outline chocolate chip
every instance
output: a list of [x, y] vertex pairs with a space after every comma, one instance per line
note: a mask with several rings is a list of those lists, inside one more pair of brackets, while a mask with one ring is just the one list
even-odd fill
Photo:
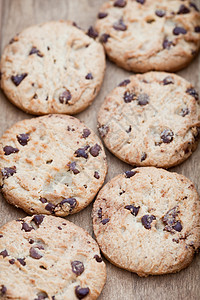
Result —
[[173, 42], [168, 40], [169, 39], [164, 39], [163, 44], [162, 45], [164, 49], [170, 49], [170, 48], [173, 44]]
[[75, 151], [75, 155], [78, 157], [82, 157], [86, 159], [88, 158], [88, 154], [85, 152], [89, 147], [90, 146], [85, 146], [87, 147], [80, 148]]
[[5, 168], [1, 170], [2, 176], [5, 178], [9, 178], [9, 177], [14, 175], [16, 172], [16, 167], [14, 166], [12, 167], [5, 167]]
[[101, 257], [97, 255], [94, 255], [94, 257], [98, 263], [101, 263], [103, 261]]
[[134, 176], [137, 172], [135, 171], [126, 171], [125, 173], [125, 177], [128, 178], [130, 178]]
[[29, 55], [36, 54], [37, 54], [37, 56], [41, 57], [45, 56], [35, 47], [32, 47], [31, 52], [30, 50]]
[[6, 146], [3, 148], [5, 155], [10, 155], [10, 154], [19, 152], [19, 149], [17, 148], [15, 148], [11, 146]]
[[144, 152], [141, 157], [141, 162], [145, 160], [146, 160], [147, 156], [146, 152], [145, 154]]
[[93, 77], [92, 73], [88, 73], [85, 77], [85, 79], [90, 80], [94, 79], [93, 78]]
[[70, 171], [72, 171], [75, 175], [81, 172], [76, 168], [76, 162], [70, 162], [72, 163], [68, 164]]
[[62, 230], [62, 227], [58, 226], [58, 229], [61, 230]]
[[28, 134], [22, 134], [24, 133], [17, 135], [17, 139], [19, 143], [23, 146], [27, 145], [27, 144], [30, 139], [30, 135]]
[[109, 218], [105, 218], [107, 219], [104, 219], [100, 222], [104, 225], [107, 224], [109, 222]]
[[78, 26], [76, 22], [73, 22], [72, 25], [77, 28], [82, 30], [83, 29], [79, 26]]
[[156, 219], [157, 218], [153, 215], [144, 215], [141, 219], [142, 225], [147, 229], [151, 229], [151, 225], [152, 221]]
[[128, 210], [130, 210], [130, 211], [133, 216], [137, 216], [138, 212], [139, 212], [140, 206], [136, 207], [133, 205], [126, 205], [124, 208]]
[[99, 208], [98, 213], [97, 211], [98, 218], [102, 218], [102, 208]]
[[144, 93], [145, 94], [139, 94], [139, 96], [137, 98], [138, 104], [142, 106], [144, 106], [148, 104], [149, 102], [149, 96], [148, 95]]
[[35, 249], [37, 248], [31, 247], [29, 251], [30, 256], [35, 259], [39, 259], [42, 258], [42, 255], [38, 253], [39, 252]]
[[168, 76], [164, 78], [162, 82], [163, 82], [163, 86], [164, 85], [174, 84], [174, 79], [170, 76]]
[[115, 6], [113, 7], [118, 7], [122, 8], [126, 6], [126, 4], [127, 4], [125, 0], [116, 0], [113, 5]]
[[186, 34], [187, 32], [185, 28], [181, 27], [177, 27], [179, 26], [175, 27], [173, 30], [173, 34], [175, 35]]
[[90, 151], [90, 153], [93, 157], [97, 157], [98, 156], [101, 149], [100, 145], [96, 144], [95, 145], [91, 147], [89, 153]]
[[165, 10], [159, 9], [155, 11], [155, 14], [159, 17], [161, 17], [165, 16], [166, 12], [164, 11]]
[[106, 136], [109, 130], [109, 127], [106, 125], [101, 125], [103, 126], [98, 126], [98, 130], [100, 134], [100, 135], [102, 138]]
[[132, 129], [131, 124], [128, 129], [128, 130], [125, 131], [128, 133], [130, 133]]
[[108, 13], [103, 12], [99, 12], [98, 17], [100, 19], [102, 19], [108, 16]]
[[87, 288], [81, 288], [79, 285], [75, 287], [75, 293], [78, 299], [82, 299], [88, 295], [90, 290], [89, 290], [88, 286]]
[[52, 213], [54, 212], [55, 206], [54, 204], [50, 203], [48, 203], [45, 207], [46, 210]]
[[6, 286], [5, 285], [1, 285], [1, 287], [0, 291], [2, 296], [6, 294], [7, 290]]
[[96, 170], [94, 173], [94, 177], [97, 179], [101, 178], [100, 177], [98, 172]]
[[179, 211], [177, 206], [171, 209], [165, 214], [163, 218], [163, 222], [165, 225], [164, 230], [173, 233], [173, 230], [179, 231], [179, 233], [182, 229], [182, 226], [180, 222], [175, 219], [177, 218]]
[[162, 133], [161, 134], [161, 139], [164, 143], [168, 143], [172, 142], [174, 134], [172, 130], [168, 129], [164, 129]]
[[133, 100], [135, 100], [133, 99], [137, 96], [135, 95], [137, 94], [131, 93], [128, 91], [127, 90], [124, 94], [123, 98], [125, 103], [129, 103]]
[[10, 259], [9, 262], [12, 266], [15, 262], [15, 259]]
[[144, 4], [146, 0], [136, 0], [136, 2], [141, 3], [139, 4]]
[[26, 231], [24, 232], [29, 232], [34, 229], [32, 226], [28, 226], [30, 225], [25, 222], [23, 222], [22, 225], [22, 229], [20, 229]]
[[42, 197], [41, 196], [39, 200], [43, 203], [47, 203], [47, 199]]
[[177, 14], [186, 14], [190, 12], [190, 11], [186, 6], [182, 4], [181, 6], [180, 4], [179, 12], [178, 10]]
[[131, 82], [129, 81], [131, 80], [127, 79], [123, 81], [117, 86], [121, 87], [126, 86]]
[[[46, 292], [40, 292], [37, 294], [37, 298], [33, 299], [36, 300], [42, 300], [48, 298], [49, 300], [49, 298]], [[53, 300], [53, 296], [54, 297], [53, 295], [52, 300]]]
[[122, 17], [117, 23], [116, 21], [113, 25], [113, 28], [118, 31], [126, 31], [127, 29], [127, 27], [124, 23]]
[[173, 229], [179, 232], [182, 230], [182, 226], [180, 222], [181, 221], [177, 221], [175, 225], [171, 227], [173, 228]]
[[200, 26], [196, 26], [195, 28], [195, 32], [198, 33], [200, 33]]
[[73, 261], [72, 263], [71, 261], [72, 271], [72, 272], [76, 274], [76, 276], [80, 276], [84, 271], [84, 266], [82, 262], [78, 261]]
[[34, 242], [34, 240], [30, 238], [29, 241], [30, 244], [33, 244]]
[[190, 112], [188, 108], [183, 108], [181, 111], [181, 116], [184, 117], [190, 113], [188, 112]]
[[60, 94], [59, 99], [59, 101], [62, 105], [63, 103], [66, 104], [70, 101], [72, 97], [70, 91], [68, 90], [66, 90]]
[[62, 206], [65, 204], [69, 205], [70, 207], [70, 213], [77, 205], [77, 200], [74, 198], [65, 198], [67, 199], [63, 199], [60, 203], [61, 207]]
[[2, 251], [1, 250], [0, 255], [4, 257], [2, 258], [8, 257], [6, 256], [10, 256], [9, 255], [6, 249]]
[[11, 76], [12, 83], [13, 82], [16, 86], [20, 86], [19, 85], [25, 78], [28, 74], [26, 73], [22, 73], [24, 74], [18, 74], [14, 76], [15, 75]]
[[91, 133], [92, 132], [88, 129], [83, 129], [82, 137], [85, 138], [87, 138]]
[[190, 7], [192, 7], [197, 11], [199, 12], [199, 10], [195, 3], [191, 2], [190, 1], [190, 5], [189, 3]]
[[194, 100], [198, 100], [199, 98], [199, 96], [197, 92], [194, 88], [188, 88], [186, 91], [186, 93], [190, 95], [196, 99]]
[[90, 26], [87, 32], [87, 35], [90, 37], [96, 39], [94, 38], [98, 37], [98, 32], [91, 26]]
[[4, 235], [0, 234], [0, 238], [3, 238], [3, 236]]
[[40, 225], [43, 221], [44, 217], [44, 215], [35, 215], [32, 220], [34, 221], [36, 225]]
[[23, 266], [25, 266], [26, 265], [25, 258], [19, 258], [16, 260], [20, 262], [19, 263]]
[[107, 43], [107, 42], [110, 37], [110, 35], [105, 33], [103, 34], [102, 34], [99, 40], [101, 43]]

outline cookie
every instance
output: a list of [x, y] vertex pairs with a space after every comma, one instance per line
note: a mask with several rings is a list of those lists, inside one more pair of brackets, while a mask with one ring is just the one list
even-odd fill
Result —
[[107, 168], [105, 153], [102, 145], [100, 141], [93, 131], [87, 128], [84, 124], [74, 117], [63, 115], [50, 115], [46, 116], [20, 121], [4, 133], [0, 141], [0, 185], [4, 196], [8, 202], [23, 209], [30, 214], [40, 213], [47, 214], [54, 214], [57, 216], [64, 216], [75, 213], [83, 209], [91, 202], [102, 185], [106, 176]]
[[175, 1], [163, 0], [116, 0], [105, 2], [100, 10], [96, 24], [96, 29], [100, 36], [100, 40], [103, 44], [107, 54], [111, 60], [121, 67], [134, 72], [145, 72], [153, 70], [162, 71], [176, 71], [187, 66], [197, 53], [200, 47], [200, 14], [196, 4], [190, 1], [173, 0]]
[[86, 34], [74, 24], [69, 21], [53, 21], [27, 28], [13, 38], [5, 49], [1, 59], [1, 87], [11, 102], [23, 110], [29, 113], [39, 115], [55, 113], [75, 114], [83, 110], [90, 105], [97, 94], [102, 83], [105, 69], [105, 55], [102, 45]]
[[182, 175], [153, 167], [148, 167], [144, 168], [137, 168], [119, 175], [114, 178], [103, 187], [98, 196], [94, 204], [93, 213], [93, 226], [95, 235], [98, 243], [103, 253], [110, 262], [119, 267], [136, 273], [140, 276], [156, 275], [177, 272], [186, 267], [191, 263], [195, 252], [200, 245], [200, 206], [199, 197], [195, 188], [191, 181]]
[[37, 215], [9, 222], [0, 228], [0, 299], [15, 299], [38, 300], [47, 299], [56, 300], [97, 299], [102, 290], [106, 280], [106, 268], [104, 263], [101, 258], [98, 245], [86, 231], [72, 223], [61, 218], [57, 218], [52, 216]]
[[159, 72], [150, 72], [145, 74], [132, 76], [119, 84], [106, 98], [98, 114], [99, 130], [100, 134], [109, 150], [119, 158], [128, 163], [135, 166], [154, 166], [168, 168], [176, 165], [182, 162], [189, 157], [196, 148], [200, 132], [200, 110], [198, 93], [190, 83], [184, 79], [174, 74]]

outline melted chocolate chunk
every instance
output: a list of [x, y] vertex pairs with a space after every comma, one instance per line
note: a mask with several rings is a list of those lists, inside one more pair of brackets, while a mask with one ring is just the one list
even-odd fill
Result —
[[40, 253], [39, 254], [35, 247], [31, 247], [29, 251], [30, 256], [35, 259], [39, 259], [43, 257], [42, 256]]
[[98, 218], [102, 218], [102, 208], [99, 208], [98, 213], [97, 211]]
[[134, 176], [137, 172], [135, 171], [126, 171], [125, 173], [125, 177], [128, 178], [130, 178]]
[[104, 225], [108, 223], [110, 219], [108, 218], [104, 219], [100, 222]]
[[25, 222], [23, 222], [22, 225], [22, 229], [20, 229], [26, 231], [24, 232], [29, 232], [34, 229], [31, 225], [30, 227], [29, 224]]
[[51, 203], [48, 203], [45, 207], [45, 209], [51, 213], [53, 213], [55, 208], [55, 205]]
[[72, 271], [72, 272], [76, 274], [76, 276], [80, 276], [84, 271], [84, 266], [82, 262], [78, 261], [73, 261], [72, 263], [71, 261]]
[[171, 227], [173, 228], [173, 229], [179, 232], [182, 230], [182, 226], [180, 222], [181, 221], [177, 221], [175, 225]]
[[170, 76], [166, 76], [168, 77], [164, 78], [162, 82], [163, 82], [163, 85], [174, 84], [174, 79]]
[[136, 2], [141, 3], [139, 4], [144, 4], [146, 0], [136, 0]]
[[130, 210], [130, 211], [133, 216], [137, 216], [138, 212], [139, 212], [140, 206], [136, 207], [133, 205], [126, 205], [124, 208], [128, 210]]
[[87, 138], [91, 133], [92, 132], [88, 129], [83, 129], [82, 137], [85, 138]]
[[190, 95], [196, 99], [194, 100], [198, 100], [199, 98], [199, 96], [197, 92], [194, 88], [188, 88], [186, 91], [186, 93]]
[[190, 113], [188, 112], [190, 112], [188, 108], [184, 108], [180, 111], [182, 112], [180, 113], [182, 117], [184, 117]]
[[173, 44], [173, 42], [168, 40], [169, 39], [164, 39], [163, 44], [162, 45], [164, 49], [168, 49], [169, 50]]
[[195, 28], [195, 32], [198, 33], [200, 33], [200, 26], [196, 26]]
[[75, 287], [75, 293], [78, 299], [82, 299], [88, 295], [90, 290], [89, 289], [88, 287], [84, 288], [81, 288], [79, 285]]
[[107, 42], [110, 37], [110, 35], [105, 33], [103, 34], [102, 34], [99, 40], [101, 43], [107, 43]]
[[182, 27], [178, 27], [178, 26], [173, 29], [173, 34], [175, 35], [186, 34], [187, 32], [188, 31], [184, 28]]
[[161, 17], [165, 16], [166, 12], [164, 11], [165, 10], [159, 9], [155, 11], [155, 14], [159, 17]]
[[100, 151], [101, 151], [101, 149], [100, 145], [96, 144], [95, 145], [91, 147], [89, 153], [90, 151], [90, 153], [93, 157], [97, 157], [98, 156]]
[[126, 2], [125, 0], [116, 0], [113, 5], [115, 6], [113, 7], [117, 7], [121, 8], [125, 7], [127, 3]]
[[94, 255], [94, 257], [98, 263], [101, 263], [103, 261], [101, 257], [98, 255]]
[[77, 205], [77, 200], [74, 198], [65, 198], [67, 199], [63, 199], [60, 203], [61, 207], [65, 204], [69, 205], [70, 207], [70, 213]]
[[87, 35], [90, 37], [96, 39], [94, 38], [98, 37], [98, 32], [91, 26], [90, 26], [87, 32]]
[[14, 175], [16, 172], [16, 167], [14, 166], [12, 167], [7, 167], [9, 168], [6, 167], [3, 169], [1, 171], [3, 178], [9, 178], [9, 177]]
[[59, 98], [59, 102], [62, 104], [68, 104], [68, 103], [71, 99], [72, 98], [71, 94], [69, 90], [66, 90], [60, 94]]
[[36, 54], [37, 54], [37, 56], [41, 57], [45, 56], [35, 47], [32, 47], [31, 52], [30, 50], [29, 55]]
[[124, 94], [123, 98], [125, 103], [129, 103], [134, 100], [134, 99], [136, 96], [136, 94], [135, 93], [131, 93], [128, 91], [127, 90]]
[[186, 14], [190, 12], [189, 8], [188, 8], [183, 4], [181, 6], [180, 4], [179, 12], [178, 10], [177, 14]]
[[47, 199], [42, 197], [41, 196], [39, 200], [43, 203], [47, 203]]
[[116, 21], [113, 25], [113, 28], [118, 31], [126, 31], [127, 29], [127, 27], [124, 23], [122, 17], [117, 23]]
[[151, 229], [151, 223], [157, 218], [153, 215], [144, 215], [141, 220], [143, 226], [147, 229]]
[[18, 74], [14, 76], [15, 75], [11, 76], [12, 83], [13, 82], [16, 86], [20, 86], [19, 85], [25, 78], [28, 74], [26, 73], [22, 73], [24, 74]]
[[197, 11], [199, 12], [199, 10], [195, 3], [191, 2], [190, 1], [190, 5], [189, 3], [190, 7], [192, 7]]
[[102, 19], [108, 16], [108, 13], [103, 12], [99, 12], [98, 17], [100, 19]]
[[100, 135], [102, 138], [106, 136], [109, 130], [109, 127], [107, 125], [103, 125], [98, 127], [98, 132], [99, 130]]
[[138, 105], [144, 106], [148, 104], [149, 102], [149, 96], [148, 95], [144, 93], [145, 94], [141, 94], [137, 97], [138, 103]]
[[19, 258], [16, 260], [20, 262], [19, 263], [23, 266], [25, 266], [26, 265], [25, 258]]
[[165, 143], [169, 143], [173, 141], [174, 132], [173, 134], [172, 130], [168, 129], [164, 129], [162, 133], [161, 134], [161, 140]]
[[43, 221], [44, 217], [44, 215], [35, 215], [32, 220], [36, 223], [35, 224], [39, 226]]
[[90, 146], [85, 146], [85, 147], [77, 149], [75, 152], [75, 155], [78, 157], [82, 157], [86, 159], [88, 158], [88, 153], [87, 155], [86, 151], [89, 147]]
[[27, 144], [30, 139], [30, 138], [29, 134], [22, 134], [24, 133], [17, 135], [17, 139], [19, 143], [23, 146], [27, 145]]
[[1, 285], [0, 292], [1, 294], [0, 295], [3, 296], [6, 294], [7, 290], [6, 286], [5, 285]]
[[123, 81], [117, 86], [121, 87], [126, 86], [131, 82], [129, 81], [131, 80], [127, 79]]
[[144, 152], [141, 157], [141, 162], [145, 160], [146, 160], [147, 156], [146, 152], [145, 154]]
[[6, 249], [2, 251], [1, 250], [0, 255], [4, 257], [2, 258], [8, 257], [6, 256], [10, 256], [9, 255]]
[[75, 175], [81, 172], [77, 169], [76, 168], [76, 162], [70, 162], [72, 163], [68, 164], [70, 171], [72, 171]]
[[12, 266], [15, 262], [15, 259], [10, 259], [9, 262]]
[[11, 146], [6, 146], [2, 149], [4, 150], [4, 154], [6, 155], [10, 155], [10, 154], [19, 152], [19, 149], [17, 148], [15, 148]]
[[85, 79], [90, 80], [94, 79], [93, 78], [93, 77], [92, 73], [88, 73], [85, 77]]
[[100, 177], [98, 172], [96, 170], [94, 173], [94, 177], [97, 179], [101, 178]]

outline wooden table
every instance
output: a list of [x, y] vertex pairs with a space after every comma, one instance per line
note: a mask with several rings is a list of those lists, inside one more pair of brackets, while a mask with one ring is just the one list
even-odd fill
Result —
[[[176, 274], [157, 276], [151, 276], [147, 278], [139, 278], [137, 275], [118, 268], [106, 261], [107, 267], [107, 283], [99, 299], [102, 300], [128, 300], [132, 299], [141, 300], [145, 299], [152, 300], [200, 300], [200, 286], [199, 282], [200, 272], [200, 257], [197, 255], [191, 265], [186, 269]], [[105, 1], [101, 0], [0, 0], [0, 19], [1, 51], [13, 36], [27, 26], [38, 23], [50, 20], [64, 19], [71, 19], [78, 23], [82, 28], [87, 29], [90, 25], [94, 24], [97, 13], [101, 5]], [[91, 107], [76, 116], [83, 121], [96, 132], [96, 116], [100, 106], [108, 92], [112, 90], [119, 82], [128, 77], [130, 73], [123, 70], [108, 61], [104, 82], [101, 90]], [[18, 109], [7, 100], [4, 94], [0, 91], [0, 135], [15, 122], [23, 119], [33, 117]], [[200, 193], [200, 145], [196, 152], [185, 162], [173, 170], [185, 175], [193, 181]], [[8, 204], [1, 195], [0, 208], [0, 226], [11, 220], [26, 215], [23, 211]], [[196, 88], [200, 90], [200, 55], [185, 69], [178, 73], [193, 83]], [[84, 228], [92, 235], [92, 221], [91, 216], [92, 204], [78, 214], [66, 218]], [[122, 162], [106, 150], [109, 168], [106, 181], [112, 178], [116, 175], [126, 170], [131, 170], [130, 166]], [[200, 4], [200, 0], [196, 2]]]

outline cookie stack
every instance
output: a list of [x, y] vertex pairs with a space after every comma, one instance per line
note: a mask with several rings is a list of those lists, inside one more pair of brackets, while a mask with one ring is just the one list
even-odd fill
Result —
[[[176, 272], [188, 266], [200, 245], [200, 207], [199, 196], [192, 182], [182, 175], [165, 170], [184, 162], [196, 149], [200, 135], [200, 106], [198, 93], [192, 84], [176, 74], [170, 73], [186, 67], [198, 52], [200, 45], [200, 14], [196, 5], [190, 1], [112, 0], [104, 3], [100, 10], [95, 27], [90, 27], [87, 34], [71, 21], [54, 21], [30, 27], [14, 37], [4, 51], [1, 60], [1, 87], [10, 101], [25, 112], [42, 116], [20, 121], [4, 133], [0, 141], [0, 183], [2, 194], [9, 203], [21, 208], [31, 216], [5, 224], [0, 230], [0, 299], [50, 299], [54, 300], [95, 299], [100, 295], [106, 280], [106, 268], [100, 254], [100, 250], [111, 263], [141, 276], [156, 275]], [[126, 78], [112, 91], [107, 95], [98, 113], [98, 131], [105, 145], [114, 155], [135, 168], [113, 178], [101, 189], [107, 173], [106, 156], [102, 142], [92, 130], [72, 115], [82, 111], [90, 105], [100, 90], [105, 70], [105, 51], [109, 58], [122, 68], [139, 73]], [[64, 219], [68, 215], [78, 213], [92, 202], [100, 189], [92, 210], [93, 226], [97, 242], [83, 229]]]

